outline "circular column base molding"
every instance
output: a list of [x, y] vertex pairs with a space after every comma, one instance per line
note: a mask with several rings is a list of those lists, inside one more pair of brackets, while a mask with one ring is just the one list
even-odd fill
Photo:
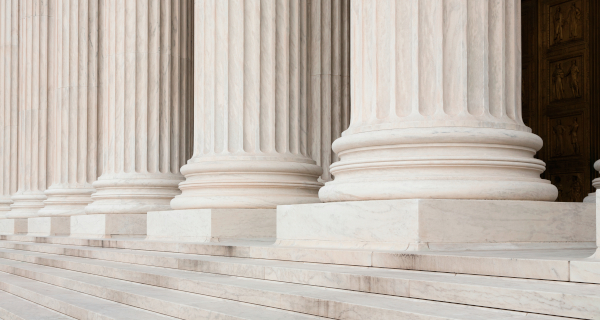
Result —
[[96, 191], [91, 197], [93, 202], [85, 208], [85, 214], [139, 214], [146, 213], [150, 211], [158, 211], [171, 210], [169, 203], [176, 195], [180, 194], [178, 184], [183, 180], [183, 176], [179, 174], [172, 174], [133, 173], [129, 174], [108, 174], [102, 176], [92, 184]]
[[226, 156], [222, 157], [205, 157], [193, 159], [181, 169], [187, 180], [179, 185], [183, 193], [171, 201], [172, 209], [235, 208], [243, 208], [247, 209], [256, 208], [274, 208], [278, 205], [312, 203], [319, 202], [318, 191], [323, 184], [317, 181], [318, 177], [322, 174], [322, 168], [318, 166], [311, 160], [303, 158], [293, 158], [288, 161], [283, 160], [279, 157], [243, 156], [245, 157]]
[[540, 175], [545, 169], [544, 162], [533, 157], [542, 146], [542, 140], [538, 136], [524, 131], [489, 128], [438, 127], [434, 128], [413, 128], [366, 132], [347, 135], [335, 141], [332, 147], [341, 159], [330, 167], [335, 179], [320, 190], [319, 197], [325, 202], [371, 200], [417, 199], [526, 200], [555, 201], [559, 192], [549, 181], [541, 179]]
[[18, 192], [12, 196], [13, 203], [11, 206], [11, 211], [6, 214], [6, 218], [23, 218], [36, 217], [40, 209], [44, 208], [44, 202], [47, 198], [43, 192], [39, 191], [32, 192]]

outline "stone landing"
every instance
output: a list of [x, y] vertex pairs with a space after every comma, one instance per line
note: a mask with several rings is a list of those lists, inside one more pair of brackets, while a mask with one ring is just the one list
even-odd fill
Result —
[[561, 203], [534, 201], [481, 200], [380, 200], [374, 201], [354, 201], [313, 204], [278, 206], [277, 219], [277, 244], [285, 246], [352, 248], [366, 248], [378, 250], [403, 250], [412, 251], [435, 250], [544, 249], [571, 248], [595, 248], [596, 215], [594, 203]]

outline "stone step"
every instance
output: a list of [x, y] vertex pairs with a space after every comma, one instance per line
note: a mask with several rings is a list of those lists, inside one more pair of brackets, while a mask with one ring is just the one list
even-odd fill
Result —
[[251, 320], [283, 319], [298, 320], [319, 319], [323, 318], [281, 310], [186, 292], [97, 276], [93, 275], [9, 260], [0, 259], [0, 272], [22, 277], [40, 284], [53, 286], [63, 289], [111, 301], [119, 305], [144, 309], [178, 319], [217, 319], [238, 320], [245, 319]]
[[166, 242], [131, 239], [88, 239], [65, 237], [38, 237], [18, 235], [0, 235], [0, 247], [11, 248], [3, 245], [6, 241], [61, 245], [84, 248], [95, 247], [171, 253], [196, 254], [215, 256], [316, 263], [399, 269], [456, 273], [563, 281], [568, 281], [572, 278], [570, 265], [572, 261], [583, 261], [594, 253], [594, 249], [536, 250], [514, 250], [435, 252], [427, 251], [421, 252], [401, 251], [387, 252], [383, 251], [292, 247], [284, 247], [262, 242], [200, 243]]
[[185, 301], [195, 301], [204, 295], [258, 305], [335, 319], [418, 319], [526, 319], [560, 319], [555, 317], [438, 302], [310, 286], [271, 281], [166, 269], [136, 265], [122, 266], [118, 268], [104, 266], [107, 264], [116, 265], [120, 263], [104, 262], [86, 266], [81, 264], [78, 266], [92, 272], [101, 273], [108, 277], [117, 276], [132, 282], [24, 262], [0, 259], [0, 271], [12, 273], [108, 299], [122, 299], [116, 302], [135, 301], [150, 309], [155, 306], [164, 313], [176, 316], [169, 310], [179, 310]]
[[[149, 252], [121, 249], [93, 248], [82, 249], [75, 247], [21, 243], [17, 245], [22, 250], [35, 249], [31, 251], [20, 251], [0, 248], [0, 258], [10, 259], [139, 282], [141, 278], [160, 279], [146, 283], [151, 285], [181, 281], [192, 278], [202, 282], [201, 276], [187, 271], [195, 271], [263, 280], [269, 280], [356, 291], [464, 304], [510, 310], [574, 317], [590, 317], [595, 314], [600, 314], [600, 286], [591, 284], [468, 275], [346, 266], [212, 256]], [[144, 269], [143, 265], [175, 269], [149, 268]], [[42, 254], [41, 250], [57, 254]], [[208, 276], [209, 282], [217, 278]]]
[[68, 316], [57, 312], [16, 296], [0, 290], [0, 319], [7, 320], [73, 320], [74, 318]]
[[[210, 273], [225, 273], [241, 277], [269, 280], [374, 293], [472, 305], [479, 306], [570, 317], [590, 318], [600, 313], [600, 286], [589, 284], [479, 276], [426, 272], [311, 264], [275, 261], [203, 256], [196, 257], [205, 264]], [[187, 289], [192, 283], [199, 287], [189, 291], [203, 294], [214, 295], [214, 293], [201, 291], [211, 286], [219, 285], [230, 286], [232, 281], [252, 287], [252, 281], [224, 276], [219, 277], [211, 274], [163, 268], [101, 260], [4, 249], [0, 249], [0, 258], [26, 262], [143, 283], [175, 289], [179, 288], [179, 283], [185, 282]], [[212, 265], [211, 259], [221, 260]]]
[[1, 290], [44, 307], [67, 315], [73, 318], [78, 319], [117, 320], [159, 320], [174, 319], [174, 318], [152, 312], [102, 299], [78, 292], [40, 282], [8, 273], [0, 272], [0, 290]]

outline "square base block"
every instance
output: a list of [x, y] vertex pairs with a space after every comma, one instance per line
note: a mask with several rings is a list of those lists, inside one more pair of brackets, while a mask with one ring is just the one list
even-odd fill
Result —
[[95, 214], [93, 215], [79, 215], [71, 217], [71, 237], [86, 238], [115, 238], [132, 237], [134, 238], [146, 236], [146, 230], [147, 214]]
[[594, 203], [564, 203], [529, 201], [485, 200], [430, 200], [410, 199], [403, 200], [361, 201], [277, 206], [277, 244], [287, 246], [321, 247], [419, 251], [520, 249], [563, 248], [595, 248], [596, 216]]
[[36, 217], [32, 218], [28, 218], [28, 235], [33, 236], [68, 236], [70, 233], [70, 223], [71, 217]]
[[187, 210], [181, 210], [148, 212], [148, 240], [164, 240], [198, 242], [215, 242], [234, 239], [269, 240], [274, 240], [276, 233], [276, 223], [277, 213], [276, 209], [191, 209]]
[[28, 230], [28, 218], [20, 218], [18, 219], [0, 219], [0, 234], [27, 234]]

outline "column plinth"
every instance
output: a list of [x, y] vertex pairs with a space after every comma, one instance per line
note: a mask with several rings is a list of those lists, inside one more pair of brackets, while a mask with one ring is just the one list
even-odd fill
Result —
[[504, 2], [443, 0], [439, 1], [364, 1], [352, 1], [351, 83], [352, 109], [350, 128], [332, 145], [341, 160], [330, 167], [335, 180], [327, 183], [320, 191], [320, 198], [325, 202], [367, 200], [410, 199], [465, 199], [554, 201], [558, 190], [546, 180], [540, 179], [540, 175], [545, 169], [545, 164], [533, 156], [542, 146], [542, 140], [524, 125], [521, 114], [521, 92], [520, 1], [508, 0]]

